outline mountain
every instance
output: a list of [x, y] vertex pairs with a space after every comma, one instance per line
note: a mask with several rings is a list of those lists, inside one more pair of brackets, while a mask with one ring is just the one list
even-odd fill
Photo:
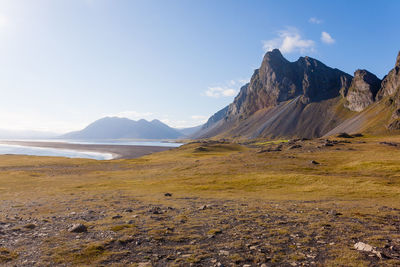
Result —
[[378, 91], [376, 94], [375, 102], [358, 114], [348, 119], [327, 133], [326, 135], [332, 135], [341, 132], [355, 133], [356, 132], [362, 132], [374, 134], [378, 134], [399, 133], [400, 131], [400, 51], [399, 53], [394, 68], [385, 76], [381, 83]]
[[185, 128], [174, 128], [178, 131], [184, 136], [182, 137], [188, 137], [199, 131], [203, 126], [204, 125], [200, 125], [198, 126], [191, 127]]
[[92, 123], [82, 130], [65, 134], [60, 138], [69, 139], [175, 139], [182, 136], [183, 134], [158, 120], [147, 121], [143, 119], [136, 121], [125, 118], [113, 117], [105, 117]]
[[[300, 57], [296, 62], [290, 62], [284, 58], [278, 49], [266, 53], [259, 69], [255, 70], [249, 83], [242, 87], [232, 103], [212, 116], [202, 129], [193, 135], [194, 138], [218, 138], [233, 137], [248, 138], [267, 137], [271, 138], [284, 137], [300, 137], [311, 138], [320, 137], [332, 132], [333, 129], [344, 129], [343, 123], [348, 123], [354, 126], [356, 120], [358, 124], [366, 124], [359, 122], [356, 118], [379, 106], [379, 111], [375, 110], [368, 116], [367, 121], [378, 121], [373, 128], [383, 131], [400, 128], [400, 110], [399, 75], [400, 53], [397, 59], [396, 66], [382, 81], [373, 74], [365, 70], [358, 70], [354, 73], [354, 77], [342, 71], [327, 66], [318, 60], [308, 57]], [[391, 109], [396, 109], [391, 117], [390, 121], [384, 123], [378, 118], [384, 118]], [[352, 131], [365, 129], [361, 127], [352, 127]], [[389, 104], [381, 104], [385, 101], [389, 101]], [[373, 112], [375, 117], [371, 118]]]

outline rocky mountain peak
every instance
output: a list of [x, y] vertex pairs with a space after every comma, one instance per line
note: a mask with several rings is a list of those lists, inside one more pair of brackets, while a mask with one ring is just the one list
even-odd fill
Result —
[[381, 88], [378, 93], [378, 100], [379, 100], [387, 96], [392, 96], [399, 92], [400, 90], [400, 51], [399, 53], [396, 60], [396, 64], [394, 68], [385, 76], [382, 82]]
[[284, 58], [278, 48], [266, 53], [260, 68], [254, 72], [249, 84], [242, 87], [239, 94], [228, 108], [227, 117], [228, 120], [244, 119], [259, 110], [275, 106], [283, 102], [299, 97], [305, 104], [311, 102], [324, 100], [338, 97], [341, 90], [347, 90], [353, 77], [337, 69], [330, 68], [321, 62], [311, 57], [300, 57], [296, 62], [290, 62]]
[[274, 50], [267, 52], [264, 57], [260, 69], [261, 72], [267, 72], [271, 70], [269, 69], [274, 69], [282, 67], [286, 64], [290, 63], [284, 58], [279, 49], [274, 49]]
[[360, 112], [370, 105], [375, 101], [375, 97], [379, 89], [381, 84], [381, 80], [375, 76], [375, 75], [368, 71], [363, 69], [359, 69], [355, 71], [354, 76], [349, 89], [346, 96], [347, 104], [346, 102], [345, 106], [350, 109], [350, 110]]

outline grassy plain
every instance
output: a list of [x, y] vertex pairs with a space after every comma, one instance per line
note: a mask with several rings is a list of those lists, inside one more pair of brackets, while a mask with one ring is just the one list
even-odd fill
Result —
[[[366, 266], [370, 265], [393, 266], [400, 264], [400, 136], [386, 137], [330, 138], [333, 142], [324, 139], [272, 142], [261, 140], [245, 144], [199, 142], [136, 159], [103, 161], [46, 157], [4, 155], [0, 157], [0, 265], [42, 265], [151, 266], [216, 266], [220, 264], [227, 266], [261, 266]], [[354, 250], [354, 244], [361, 241], [371, 245], [383, 254], [382, 259], [371, 253]], [[88, 226], [88, 233], [72, 233], [67, 230], [73, 223], [82, 223]]]

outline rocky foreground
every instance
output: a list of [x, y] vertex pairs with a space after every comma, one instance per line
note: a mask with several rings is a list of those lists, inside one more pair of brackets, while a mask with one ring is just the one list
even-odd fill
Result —
[[[74, 265], [117, 266], [398, 266], [400, 262], [400, 183], [398, 175], [400, 144], [396, 138], [373, 139], [343, 135], [337, 138], [310, 140], [298, 140], [264, 141], [241, 144], [222, 142], [199, 142], [136, 160], [116, 160], [105, 162], [90, 160], [11, 156], [2, 156], [0, 166], [0, 263], [6, 266], [70, 266]], [[365, 154], [374, 148], [373, 155]]]

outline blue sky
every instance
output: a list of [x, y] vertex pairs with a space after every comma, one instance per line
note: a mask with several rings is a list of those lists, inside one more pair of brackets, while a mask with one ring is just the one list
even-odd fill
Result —
[[114, 115], [132, 118], [160, 119], [172, 126], [180, 127], [198, 125], [211, 115], [231, 102], [242, 84], [249, 80], [254, 70], [259, 67], [264, 53], [273, 47], [280, 48], [285, 56], [292, 61], [303, 55], [308, 55], [320, 60], [329, 66], [341, 69], [351, 74], [358, 68], [365, 68], [381, 78], [393, 67], [400, 45], [400, 32], [397, 21], [400, 8], [400, 1], [252, 1], [200, 0], [196, 1], [174, 0], [57, 0], [0, 0], [0, 128], [47, 130], [61, 132], [78, 129], [95, 120], [104, 116]]

